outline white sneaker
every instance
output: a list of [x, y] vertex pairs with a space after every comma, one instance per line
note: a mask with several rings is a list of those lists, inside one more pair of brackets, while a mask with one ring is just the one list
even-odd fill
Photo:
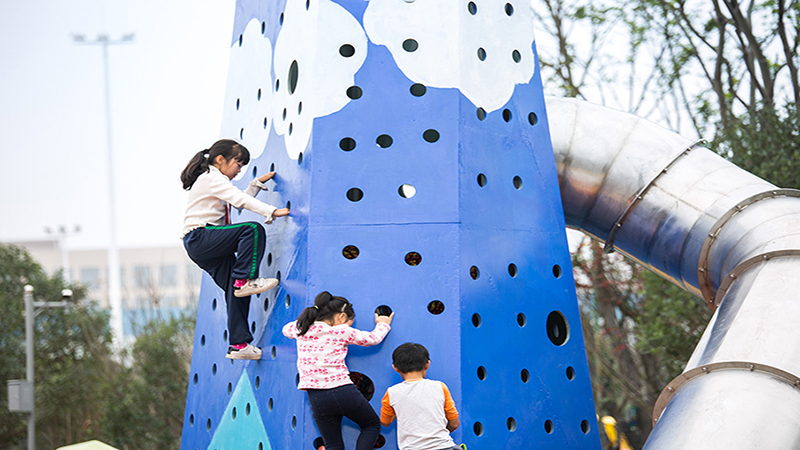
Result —
[[267, 291], [276, 287], [280, 282], [274, 278], [259, 278], [247, 280], [246, 284], [240, 288], [235, 289], [234, 296], [239, 297], [245, 297]]
[[243, 349], [236, 349], [230, 346], [226, 355], [226, 358], [230, 359], [253, 360], [260, 360], [262, 355], [262, 350], [248, 343]]

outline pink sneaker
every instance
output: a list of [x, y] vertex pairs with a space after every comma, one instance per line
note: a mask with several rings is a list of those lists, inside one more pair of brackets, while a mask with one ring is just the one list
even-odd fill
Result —
[[229, 347], [228, 352], [225, 357], [229, 359], [254, 360], [260, 360], [262, 355], [262, 350], [248, 343], [245, 347], [241, 349], [237, 349], [233, 347]]
[[276, 287], [280, 282], [274, 278], [258, 278], [248, 280], [243, 287], [235, 289], [234, 296], [239, 297], [245, 297], [267, 291]]

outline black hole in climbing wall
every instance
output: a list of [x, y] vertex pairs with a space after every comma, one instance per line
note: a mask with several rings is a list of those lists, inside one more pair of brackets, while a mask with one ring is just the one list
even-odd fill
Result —
[[255, 165], [252, 170], [252, 176], [253, 178], [257, 177], [257, 168]]
[[433, 129], [427, 129], [423, 134], [423, 136], [424, 140], [430, 143], [435, 143], [433, 142], [439, 141], [438, 140], [440, 136], [437, 130]]
[[258, 389], [259, 389], [260, 385], [260, 376], [256, 376], [255, 381], [255, 388]]
[[422, 260], [422, 258], [420, 254], [416, 252], [410, 252], [406, 254], [404, 259], [406, 263], [410, 266], [416, 266], [420, 264]]
[[477, 55], [479, 59], [479, 60], [484, 61], [486, 58], [486, 50], [481, 47], [479, 47], [477, 51]]
[[235, 420], [237, 415], [237, 412], [236, 407], [233, 407], [232, 412], [232, 420]]
[[287, 294], [285, 298], [285, 306], [287, 309], [289, 308], [291, 303], [291, 299], [289, 294]]
[[476, 313], [472, 315], [472, 323], [475, 328], [476, 328], [480, 327], [482, 323], [482, 319], [480, 315], [477, 313]]
[[293, 415], [291, 424], [292, 430], [295, 430], [297, 425], [297, 419], [295, 415], [294, 417]]
[[205, 335], [202, 335], [201, 338], [200, 344], [201, 342], [201, 347], [204, 346], [205, 346]]
[[356, 148], [356, 143], [354, 139], [347, 137], [342, 139], [341, 139], [339, 144], [340, 148], [344, 151], [351, 151]]
[[346, 93], [349, 98], [354, 100], [357, 99], [361, 98], [363, 94], [363, 92], [361, 88], [357, 86], [351, 86], [351, 87], [347, 89]]
[[512, 58], [514, 62], [519, 63], [521, 60], [521, 55], [519, 51], [515, 49], [515, 50], [512, 51]]
[[547, 434], [551, 434], [553, 431], [553, 422], [549, 419], [545, 421], [544, 426], [545, 431]]
[[520, 327], [525, 327], [527, 323], [527, 319], [524, 313], [519, 313], [517, 316], [517, 322]]
[[197, 385], [198, 381], [198, 375], [196, 372], [193, 377], [193, 384], [196, 385]]
[[284, 13], [281, 13], [279, 17], [279, 24], [282, 25], [284, 21]]
[[415, 96], [418, 97], [425, 95], [427, 89], [426, 88], [423, 84], [415, 83], [410, 88], [410, 93]]
[[194, 424], [194, 415], [192, 414], [190, 414], [190, 419], [189, 417], [190, 425], [192, 425]]
[[505, 6], [505, 11], [508, 16], [512, 16], [514, 12], [513, 4], [512, 6], [510, 3], [506, 3]]
[[473, 430], [476, 436], [481, 436], [483, 433], [483, 426], [481, 422], [475, 422], [474, 427], [473, 425]]
[[479, 173], [477, 177], [477, 182], [480, 187], [484, 187], [486, 185], [487, 181], [485, 174], [481, 173]]
[[532, 112], [528, 114], [528, 120], [531, 125], [536, 125], [537, 121], [538, 123], [538, 118], [536, 114]]
[[360, 201], [363, 197], [363, 192], [361, 189], [357, 188], [353, 188], [349, 189], [346, 194], [348, 200], [353, 201], [351, 202], [356, 202]]
[[236, 110], [239, 110], [240, 108], [240, 99], [237, 98], [236, 103]]
[[293, 130], [293, 123], [290, 123], [288, 129], [288, 133], [291, 137]]
[[479, 366], [477, 370], [477, 375], [478, 379], [482, 381], [486, 379], [486, 371], [485, 367], [481, 366]]
[[212, 423], [210, 417], [207, 421], [207, 431], [210, 431]]
[[274, 404], [273, 398], [270, 398], [268, 401], [268, 411], [272, 411], [273, 410]]
[[260, 101], [261, 99], [261, 89], [259, 88], [257, 92], [257, 100]]
[[351, 260], [357, 258], [359, 255], [359, 250], [356, 246], [352, 245], [348, 245], [343, 248], [342, 253], [345, 258]]
[[289, 94], [293, 94], [296, 89], [298, 81], [298, 64], [296, 60], [291, 63], [288, 74], [289, 84], [288, 88], [289, 90]]
[[402, 43], [402, 47], [405, 51], [409, 52], [413, 52], [417, 50], [418, 48], [418, 44], [416, 40], [412, 39], [407, 39]]
[[265, 117], [263, 120], [263, 128], [266, 129], [268, 124], [268, 119]]
[[379, 315], [380, 316], [390, 316], [392, 313], [392, 308], [387, 305], [381, 305], [376, 308], [375, 313]]
[[409, 198], [413, 197], [416, 193], [416, 189], [413, 185], [407, 184], [402, 184], [398, 189], [398, 193], [401, 197], [405, 198]]
[[469, 14], [475, 15], [477, 12], [477, 7], [475, 3], [471, 1], [470, 1], [467, 6]]
[[355, 48], [350, 44], [345, 44], [341, 46], [340, 45], [339, 51], [340, 55], [348, 58], [354, 55], [355, 53]]
[[267, 260], [267, 265], [270, 266], [271, 266], [273, 257], [272, 258], [272, 253], [268, 253]]
[[212, 366], [212, 375], [216, 375], [217, 371], [217, 366], [218, 365], [214, 364]]
[[266, 298], [264, 300], [264, 311], [267, 311], [269, 307], [269, 300], [270, 299]]
[[393, 139], [389, 135], [385, 134], [383, 134], [377, 137], [376, 141], [377, 145], [382, 148], [386, 148], [390, 147], [393, 143]]
[[265, 32], [266, 26], [265, 22], [262, 21], [261, 28], [261, 34], [264, 34]]
[[251, 333], [255, 334], [256, 326], [256, 324], [254, 320], [251, 324]]
[[560, 265], [557, 264], [553, 266], [552, 271], [555, 278], [560, 278], [562, 275], [562, 270], [560, 266]]
[[271, 351], [271, 357], [273, 360], [276, 359], [277, 355], [277, 350], [276, 346], [272, 346]]
[[548, 316], [546, 324], [548, 337], [554, 345], [561, 346], [569, 339], [569, 328], [566, 320], [562, 313], [558, 311], [552, 311]]
[[509, 417], [507, 420], [506, 425], [508, 429], [510, 432], [514, 432], [516, 429], [517, 425], [515, 420], [513, 417]]
[[270, 166], [270, 171], [275, 171], [275, 165], [273, 162]]
[[243, 35], [240, 34], [238, 42], [239, 47], [241, 47], [243, 43]]
[[278, 79], [276, 79], [275, 86], [275, 91], [277, 92], [279, 89], [280, 84], [280, 80]]
[[568, 366], [566, 370], [566, 375], [567, 379], [571, 381], [572, 380], [575, 378], [575, 371], [573, 367], [572, 366]]
[[445, 307], [444, 303], [439, 300], [432, 300], [427, 306], [427, 308], [428, 312], [434, 315], [438, 315], [444, 312], [445, 308]]
[[223, 333], [223, 339], [226, 343], [228, 340], [228, 330], [225, 330]]
[[588, 434], [590, 430], [590, 425], [588, 421], [586, 420], [582, 420], [580, 427], [581, 427], [581, 431], [585, 434]]
[[519, 190], [522, 187], [523, 183], [521, 177], [517, 176], [516, 175], [513, 179], [513, 184], [515, 188]]
[[480, 276], [480, 272], [477, 266], [471, 266], [469, 271], [470, 273], [470, 275], [473, 280], [477, 280]]
[[281, 277], [281, 272], [279, 271], [278, 270], [276, 274], [276, 278], [280, 283]]
[[385, 437], [383, 435], [379, 435], [373, 447], [374, 448], [381, 448], [385, 445], [386, 441]]
[[517, 276], [518, 272], [517, 267], [514, 263], [510, 263], [508, 267], [508, 272], [509, 274], [512, 278]]
[[350, 378], [353, 383], [359, 391], [366, 399], [367, 401], [371, 400], [374, 394], [375, 390], [374, 384], [371, 379], [367, 376], [361, 373], [357, 372], [350, 372]]
[[324, 442], [322, 438], [321, 437], [317, 437], [313, 442], [313, 446], [314, 450], [324, 450]]
[[485, 119], [486, 115], [486, 113], [484, 109], [479, 107], [476, 112], [477, 116], [480, 121], [482, 121]]
[[243, 134], [244, 130], [242, 127], [240, 130], [240, 134], [239, 135], [241, 141], [243, 138]]
[[522, 369], [522, 370], [520, 373], [520, 377], [523, 383], [528, 383], [528, 382], [530, 378], [530, 374], [528, 370], [526, 369]]
[[295, 385], [298, 386], [300, 381], [300, 377], [299, 374], [300, 373], [296, 374], [295, 381]]
[[250, 403], [247, 403], [246, 406], [246, 415], [249, 416], [251, 410], [251, 406]]
[[213, 299], [212, 300], [212, 311], [215, 311], [217, 307], [217, 299], [215, 298]]
[[298, 165], [302, 163], [303, 159], [303, 152], [300, 152], [298, 156]]
[[512, 115], [510, 111], [511, 110], [505, 109], [503, 111], [503, 118], [505, 122], [509, 122], [511, 120], [512, 116]]

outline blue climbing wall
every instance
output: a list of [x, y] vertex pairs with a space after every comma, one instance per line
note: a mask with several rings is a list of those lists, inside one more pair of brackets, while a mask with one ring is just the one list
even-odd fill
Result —
[[[401, 342], [420, 342], [430, 350], [432, 364], [427, 376], [448, 383], [460, 412], [461, 426], [452, 436], [473, 450], [507, 448], [600, 448], [567, 244], [527, 1], [373, 0], [239, 0], [235, 16], [222, 136], [240, 140], [254, 156], [238, 182], [241, 188], [253, 177], [274, 169], [279, 174], [260, 199], [277, 206], [291, 206], [292, 215], [267, 226], [269, 240], [260, 275], [282, 280], [278, 289], [252, 297], [250, 320], [256, 343], [265, 353], [258, 363], [226, 360], [227, 336], [223, 293], [205, 276], [201, 291], [182, 439], [182, 449], [313, 449], [318, 436], [304, 393], [297, 390], [295, 342], [282, 337], [281, 327], [296, 317], [322, 289], [346, 297], [356, 306], [356, 328], [372, 330], [374, 308], [388, 304], [396, 313], [392, 331], [380, 346], [349, 348], [348, 368], [375, 386], [371, 402], [377, 411], [386, 388], [402, 380], [391, 368], [391, 353]], [[379, 448], [396, 449], [396, 424], [382, 430]], [[358, 429], [346, 420], [343, 434], [352, 449]], [[235, 221], [259, 220], [258, 216], [242, 210]]]

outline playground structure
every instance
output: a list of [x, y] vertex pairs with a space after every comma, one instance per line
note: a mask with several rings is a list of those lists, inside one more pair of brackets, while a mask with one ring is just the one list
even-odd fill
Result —
[[[599, 448], [599, 439], [564, 227], [578, 228], [719, 307], [684, 374], [666, 388], [656, 407], [657, 423], [646, 448], [794, 448], [800, 434], [796, 344], [787, 340], [796, 307], [785, 299], [796, 290], [789, 266], [799, 253], [793, 237], [796, 191], [777, 189], [686, 139], [636, 117], [579, 102], [543, 98], [528, 3], [486, 1], [358, 0], [241, 0], [237, 3], [222, 135], [241, 140], [253, 156], [242, 181], [274, 169], [279, 175], [262, 200], [291, 208], [292, 216], [268, 226], [269, 241], [261, 275], [280, 278], [280, 288], [252, 298], [250, 317], [256, 344], [265, 349], [262, 362], [226, 361], [227, 339], [222, 294], [209, 278], [203, 280], [182, 438], [182, 449], [313, 449], [318, 436], [304, 394], [296, 389], [295, 345], [279, 332], [323, 289], [349, 298], [356, 308], [356, 328], [371, 329], [374, 308], [388, 304], [396, 313], [392, 331], [381, 346], [351, 349], [347, 363], [375, 408], [386, 388], [400, 380], [390, 366], [392, 349], [406, 341], [422, 342], [431, 351], [431, 377], [448, 383], [462, 417], [454, 438], [472, 449], [523, 448]], [[383, 430], [379, 448], [396, 449], [395, 425]], [[353, 443], [357, 430], [345, 422], [345, 441]], [[260, 220], [245, 210], [234, 221]]]

